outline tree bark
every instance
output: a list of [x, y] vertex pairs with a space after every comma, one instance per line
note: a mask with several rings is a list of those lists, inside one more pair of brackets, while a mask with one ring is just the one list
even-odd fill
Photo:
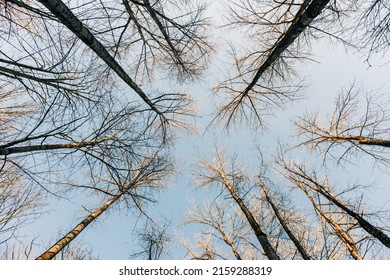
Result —
[[390, 148], [390, 141], [388, 140], [376, 139], [372, 139], [363, 137], [359, 137], [359, 144], [364, 145], [382, 146], [383, 147]]
[[362, 258], [357, 248], [356, 249], [356, 244], [347, 232], [344, 231], [338, 223], [329, 216], [324, 213], [320, 207], [314, 200], [310, 195], [307, 190], [303, 187], [300, 188], [305, 192], [305, 193], [311, 202], [316, 211], [323, 217], [328, 224], [330, 224], [335, 231], [337, 235], [345, 245], [353, 258], [356, 260], [362, 260]]
[[330, 140], [335, 141], [354, 141], [361, 145], [378, 146], [389, 148], [390, 148], [390, 140], [379, 139], [373, 138], [367, 138], [363, 136], [343, 135], [338, 135], [331, 134], [322, 136], [323, 137]]
[[278, 209], [274, 203], [273, 202], [269, 195], [265, 185], [262, 183], [260, 179], [259, 180], [259, 185], [263, 190], [267, 201], [270, 205], [274, 212], [277, 218], [290, 239], [294, 244], [304, 260], [309, 260], [311, 259], [305, 249], [301, 244], [294, 234], [290, 229], [285, 220], [281, 215]]
[[251, 212], [242, 200], [237, 194], [223, 173], [219, 173], [222, 178], [225, 186], [228, 190], [233, 198], [239, 206], [244, 214], [253, 230], [265, 253], [267, 257], [271, 260], [280, 260], [280, 258], [277, 254], [271, 243], [270, 243], [266, 234], [262, 229]]
[[18, 153], [22, 153], [38, 151], [54, 150], [61, 149], [81, 149], [81, 148], [90, 146], [91, 147], [96, 145], [106, 140], [110, 140], [110, 136], [102, 139], [98, 141], [91, 141], [79, 142], [71, 143], [53, 144], [31, 145], [18, 147], [0, 148], [0, 155], [6, 155]]
[[59, 252], [73, 240], [92, 222], [97, 218], [123, 195], [127, 191], [121, 191], [110, 199], [102, 206], [93, 212], [89, 215], [80, 223], [69, 232], [64, 237], [59, 240], [50, 248], [45, 252], [35, 259], [38, 260], [50, 260], [54, 258]]
[[316, 186], [314, 190], [318, 192], [325, 197], [330, 201], [349, 215], [354, 218], [365, 231], [370, 234], [376, 238], [384, 245], [390, 249], [390, 237], [378, 228], [370, 223], [359, 214], [349, 208], [332, 194], [323, 186], [308, 176], [303, 172], [303, 174], [287, 167], [285, 167], [288, 171], [298, 176], [303, 178]]

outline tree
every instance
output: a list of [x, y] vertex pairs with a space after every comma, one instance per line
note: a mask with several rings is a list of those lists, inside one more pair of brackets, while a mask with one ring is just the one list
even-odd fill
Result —
[[89, 225], [96, 219], [120, 200], [123, 200], [130, 208], [130, 202], [133, 202], [142, 211], [142, 200], [148, 200], [147, 196], [143, 192], [147, 193], [147, 189], [154, 188], [159, 188], [164, 181], [164, 177], [169, 174], [171, 167], [170, 163], [157, 154], [150, 158], [146, 158], [140, 162], [139, 166], [132, 166], [131, 161], [128, 162], [129, 170], [126, 178], [112, 174], [111, 181], [106, 182], [118, 188], [115, 193], [110, 193], [110, 191], [105, 191], [106, 195], [110, 198], [100, 207], [91, 213], [47, 250], [35, 259], [40, 260], [47, 260], [52, 259], [59, 253]]
[[354, 82], [348, 89], [342, 89], [334, 103], [334, 108], [329, 120], [326, 124], [320, 122], [320, 118], [319, 114], [308, 115], [301, 117], [295, 123], [298, 130], [298, 137], [305, 139], [297, 146], [304, 146], [322, 153], [325, 159], [329, 158], [335, 160], [339, 163], [353, 159], [358, 159], [363, 155], [367, 155], [372, 158], [378, 163], [388, 166], [389, 161], [387, 155], [386, 149], [390, 147], [390, 144], [388, 132], [389, 118], [387, 114], [387, 102], [381, 93], [372, 94], [368, 93], [364, 94], [363, 89], [358, 87]]
[[235, 26], [248, 29], [252, 39], [264, 49], [256, 49], [243, 56], [235, 55], [236, 74], [219, 85], [215, 90], [223, 90], [232, 95], [232, 100], [225, 105], [221, 106], [219, 114], [223, 117], [227, 115], [227, 126], [233, 121], [236, 115], [243, 115], [247, 121], [252, 113], [256, 121], [262, 123], [263, 111], [269, 111], [265, 104], [281, 106], [287, 100], [293, 100], [300, 87], [296, 86], [285, 85], [293, 70], [290, 66], [292, 60], [299, 60], [304, 58], [300, 49], [299, 37], [311, 26], [313, 21], [321, 14], [330, 1], [324, 0], [303, 1], [299, 4], [294, 1], [254, 1], [231, 1], [229, 12], [232, 16], [228, 24], [229, 28]]
[[271, 207], [275, 214], [275, 215], [286, 233], [291, 240], [294, 244], [301, 255], [303, 259], [307, 260], [311, 259], [308, 253], [301, 243], [290, 228], [287, 222], [287, 219], [282, 216], [278, 206], [276, 206], [271, 197], [266, 186], [263, 182], [259, 176], [258, 183], [258, 184], [264, 192], [265, 198]]
[[[390, 237], [383, 232], [379, 227], [373, 225], [367, 220], [363, 216], [365, 215], [363, 210], [360, 210], [359, 207], [350, 206], [346, 203], [342, 202], [336, 195], [332, 194], [331, 187], [323, 183], [317, 182], [315, 172], [313, 176], [309, 177], [303, 166], [294, 165], [291, 167], [285, 164], [284, 168], [291, 174], [289, 179], [294, 180], [295, 184], [302, 188], [303, 191], [309, 196], [312, 201], [313, 205], [317, 208], [310, 195], [307, 189], [309, 189], [326, 198], [331, 203], [336, 206], [340, 209], [345, 212], [346, 216], [355, 219], [359, 226], [365, 231], [370, 234], [377, 239], [384, 245], [390, 249]], [[320, 209], [316, 210], [320, 212]]]
[[202, 168], [208, 173], [199, 175], [200, 180], [200, 186], [204, 186], [215, 182], [221, 184], [229, 193], [232, 198], [239, 206], [241, 210], [255, 234], [264, 251], [265, 255], [270, 259], [281, 259], [277, 254], [275, 249], [272, 244], [271, 244], [267, 235], [250, 210], [246, 204], [238, 194], [239, 186], [238, 186], [242, 180], [244, 180], [240, 173], [229, 173], [225, 171], [223, 156], [224, 155], [218, 154], [216, 160], [215, 165], [209, 164], [205, 162], [202, 163]]

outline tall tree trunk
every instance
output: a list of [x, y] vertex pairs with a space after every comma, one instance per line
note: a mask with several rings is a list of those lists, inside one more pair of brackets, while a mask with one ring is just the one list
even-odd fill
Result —
[[320, 193], [326, 197], [326, 198], [337, 206], [344, 211], [349, 215], [354, 218], [365, 231], [370, 234], [376, 238], [384, 245], [389, 248], [390, 248], [390, 237], [387, 235], [377, 227], [373, 225], [359, 214], [350, 209], [346, 206], [338, 199], [335, 197], [329, 192], [323, 189], [320, 189]]
[[18, 153], [22, 153], [38, 151], [54, 150], [61, 149], [80, 149], [86, 147], [91, 147], [108, 140], [113, 138], [107, 137], [96, 141], [86, 141], [70, 143], [54, 144], [53, 144], [32, 145], [17, 147], [13, 147], [1, 148], [0, 146], [0, 155], [6, 155]]
[[288, 171], [295, 175], [304, 179], [316, 186], [311, 188], [316, 191], [325, 197], [334, 204], [356, 220], [359, 224], [366, 232], [370, 234], [376, 238], [384, 245], [390, 249], [390, 237], [377, 227], [373, 225], [368, 221], [362, 217], [359, 213], [357, 213], [348, 207], [341, 201], [337, 198], [329, 191], [323, 186], [316, 181], [311, 178], [307, 175], [303, 171], [299, 172], [288, 167], [285, 167]]
[[80, 223], [70, 231], [62, 238], [55, 243], [52, 247], [35, 259], [38, 260], [50, 260], [54, 258], [59, 252], [73, 240], [92, 222], [96, 219], [102, 214], [124, 194], [129, 188], [129, 187], [124, 190], [119, 192], [100, 207], [89, 215]]
[[379, 139], [375, 138], [368, 138], [363, 136], [345, 135], [325, 134], [327, 135], [320, 135], [320, 138], [331, 141], [341, 141], [352, 142], [356, 143], [356, 142], [361, 145], [378, 146], [384, 147], [386, 148], [390, 148], [390, 140]]
[[252, 80], [245, 89], [242, 93], [242, 98], [248, 95], [249, 91], [255, 86], [261, 77], [264, 73], [297, 38], [310, 24], [322, 11], [327, 4], [328, 4], [329, 0], [314, 0], [310, 1], [305, 1], [302, 5], [302, 9], [299, 10], [292, 23], [286, 32], [279, 38], [270, 54], [269, 54], [267, 58], [259, 68], [256, 73]]
[[162, 117], [164, 115], [147, 96], [143, 91], [131, 78], [119, 64], [115, 59], [106, 49], [100, 42], [89, 30], [72, 12], [61, 0], [37, 0], [41, 3], [55, 16], [59, 19], [58, 20], [68, 28], [87, 45], [128, 85], [135, 91], [152, 110]]
[[356, 244], [348, 233], [344, 230], [342, 228], [338, 223], [324, 212], [321, 208], [314, 200], [312, 197], [304, 187], [300, 187], [305, 193], [309, 199], [312, 203], [312, 204], [315, 209], [335, 231], [337, 235], [340, 239], [345, 245], [353, 258], [356, 260], [362, 260], [362, 258], [357, 248], [356, 249]]
[[242, 200], [237, 194], [226, 177], [222, 172], [219, 172], [223, 180], [225, 186], [228, 190], [233, 198], [239, 206], [244, 214], [246, 218], [254, 232], [264, 251], [267, 257], [271, 260], [280, 260], [280, 258], [277, 254], [271, 243], [270, 243], [266, 234], [261, 228], [259, 224], [251, 212]]
[[263, 190], [267, 201], [270, 205], [274, 212], [278, 220], [290, 239], [294, 244], [301, 255], [303, 259], [307, 260], [311, 259], [305, 249], [300, 242], [295, 236], [293, 232], [290, 229], [285, 220], [281, 215], [278, 209], [272, 200], [268, 193], [268, 191], [265, 185], [261, 182], [260, 177], [259, 180], [259, 185]]

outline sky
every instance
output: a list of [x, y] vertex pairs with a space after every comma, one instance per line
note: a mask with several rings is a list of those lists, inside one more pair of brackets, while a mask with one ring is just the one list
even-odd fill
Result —
[[[161, 220], [171, 220], [170, 230], [174, 240], [181, 236], [194, 241], [194, 235], [200, 228], [195, 225], [184, 225], [186, 211], [190, 210], [193, 200], [200, 204], [210, 199], [208, 193], [197, 190], [192, 175], [195, 171], [197, 162], [202, 158], [210, 159], [215, 146], [222, 147], [231, 155], [237, 155], [238, 161], [246, 164], [251, 175], [255, 175], [257, 163], [256, 148], [259, 144], [266, 158], [271, 159], [277, 151], [277, 142], [282, 141], [295, 141], [292, 136], [295, 132], [290, 122], [296, 117], [306, 112], [319, 111], [322, 115], [330, 112], [335, 97], [341, 87], [346, 87], [354, 81], [362, 82], [366, 90], [376, 90], [381, 88], [381, 92], [390, 94], [390, 82], [388, 76], [390, 72], [390, 65], [375, 66], [382, 60], [372, 61], [373, 67], [369, 67], [362, 56], [337, 45], [330, 46], [326, 41], [320, 41], [312, 45], [313, 58], [318, 62], [306, 62], [298, 68], [299, 76], [304, 79], [306, 97], [302, 100], [289, 104], [284, 110], [276, 110], [274, 116], [267, 117], [267, 131], [254, 131], [244, 126], [236, 127], [227, 132], [217, 125], [211, 129], [205, 130], [211, 121], [216, 100], [211, 90], [221, 75], [219, 70], [224, 67], [223, 61], [228, 60], [223, 48], [224, 42], [221, 38], [216, 38], [218, 47], [214, 58], [214, 62], [206, 72], [202, 81], [181, 85], [198, 102], [198, 112], [202, 116], [196, 119], [197, 132], [179, 132], [174, 151], [179, 174], [173, 178], [171, 186], [156, 196], [157, 203], [149, 205], [148, 212], [151, 217]], [[91, 248], [94, 254], [103, 259], [128, 259], [131, 253], [137, 251], [137, 239], [134, 239], [135, 226], [142, 226], [142, 222], [134, 212], [113, 209], [104, 214], [77, 238], [86, 246]], [[55, 200], [46, 214], [32, 224], [23, 228], [22, 233], [29, 237], [37, 237], [37, 241], [47, 245], [56, 240], [57, 232], [64, 232], [87, 214], [79, 203], [80, 199], [86, 206], [85, 198], [74, 197], [73, 201]], [[347, 180], [356, 180], [367, 184], [375, 182], [376, 188], [367, 193], [367, 199], [378, 205], [385, 205], [390, 200], [389, 174], [372, 168], [347, 166], [349, 168], [337, 167], [331, 170], [332, 178], [344, 184]], [[314, 155], [298, 149], [294, 154], [317, 164], [321, 160]], [[168, 258], [179, 259], [183, 257], [184, 251], [172, 245]], [[214, 16], [220, 15], [219, 8], [213, 5], [208, 12]], [[220, 32], [220, 36], [232, 37], [232, 33], [226, 29]]]

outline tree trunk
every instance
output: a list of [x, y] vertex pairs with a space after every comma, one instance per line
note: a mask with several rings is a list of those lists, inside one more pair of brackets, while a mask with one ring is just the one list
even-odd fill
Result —
[[6, 155], [18, 153], [22, 153], [38, 151], [54, 150], [61, 149], [80, 149], [84, 147], [91, 147], [110, 139], [110, 137], [107, 137], [97, 141], [88, 141], [71, 143], [53, 144], [31, 145], [18, 147], [0, 148], [0, 155]]
[[280, 259], [272, 245], [269, 241], [267, 236], [265, 232], [263, 232], [260, 226], [257, 222], [255, 218], [242, 200], [237, 194], [227, 179], [224, 174], [220, 173], [226, 187], [230, 193], [232, 197], [236, 202], [239, 206], [244, 214], [253, 230], [265, 253], [267, 257], [271, 260], [280, 260]]
[[359, 214], [350, 209], [342, 202], [338, 199], [332, 194], [323, 186], [308, 176], [303, 172], [301, 173], [295, 170], [285, 167], [288, 171], [308, 181], [316, 186], [316, 187], [312, 189], [318, 192], [325, 197], [334, 204], [356, 220], [363, 229], [370, 234], [376, 238], [384, 245], [390, 249], [390, 237], [378, 228], [370, 223]]
[[387, 147], [385, 148], [390, 148], [390, 140], [386, 140], [373, 138], [367, 138], [363, 136], [342, 135], [337, 135], [329, 134], [331, 135], [322, 136], [325, 138], [334, 141], [353, 141], [357, 142], [362, 145], [376, 146]]
[[259, 184], [262, 189], [263, 189], [267, 201], [270, 205], [274, 212], [278, 220], [289, 237], [294, 244], [304, 260], [309, 260], [311, 259], [307, 252], [306, 251], [289, 227], [282, 216], [281, 215], [278, 209], [273, 202], [269, 195], [267, 190], [265, 186], [261, 181], [259, 178]]
[[325, 214], [322, 210], [319, 205], [317, 205], [312, 197], [304, 187], [300, 187], [305, 193], [312, 203], [312, 204], [315, 209], [335, 231], [337, 235], [345, 245], [353, 258], [356, 260], [362, 260], [362, 258], [356, 247], [356, 244], [347, 232], [343, 230], [339, 224], [329, 216]]
[[121, 191], [116, 195], [110, 199], [102, 206], [93, 212], [89, 215], [80, 223], [69, 232], [64, 237], [59, 240], [50, 248], [45, 252], [35, 259], [38, 260], [50, 260], [54, 258], [59, 252], [73, 240], [92, 222], [97, 218], [123, 195], [128, 189], [127, 187], [125, 191]]
[[150, 108], [160, 116], [164, 116], [163, 115], [151, 100], [147, 96], [143, 91], [131, 78], [119, 64], [115, 59], [97, 39], [89, 30], [72, 12], [61, 0], [37, 0], [41, 3], [54, 15], [68, 28], [97, 54], [117, 75], [137, 93]]
[[247, 96], [249, 92], [257, 83], [261, 77], [264, 73], [296, 39], [310, 24], [322, 11], [327, 4], [328, 4], [329, 0], [312, 0], [309, 5], [307, 2], [302, 4], [305, 9], [304, 11], [299, 10], [297, 14], [292, 23], [288, 29], [276, 43], [273, 49], [264, 62], [260, 67], [252, 80], [242, 93], [243, 96]]
[[346, 206], [339, 200], [330, 193], [329, 192], [322, 189], [320, 189], [320, 193], [326, 197], [326, 198], [337, 206], [344, 211], [349, 215], [354, 218], [365, 231], [370, 234], [376, 238], [384, 245], [389, 248], [390, 248], [390, 237], [385, 234], [385, 233], [362, 217], [363, 216], [359, 214], [350, 209]]

